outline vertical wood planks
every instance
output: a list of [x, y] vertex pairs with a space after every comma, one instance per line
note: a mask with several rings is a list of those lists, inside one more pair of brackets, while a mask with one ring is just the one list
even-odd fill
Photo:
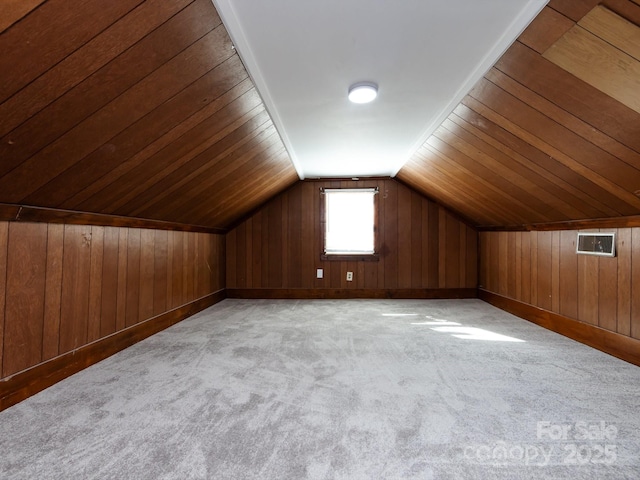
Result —
[[[141, 322], [171, 309], [170, 299], [166, 297], [169, 285], [178, 277], [177, 284], [183, 286], [185, 274], [191, 286], [189, 291], [178, 290], [180, 301], [189, 302], [224, 287], [224, 236], [216, 235], [110, 227], [33, 223], [0, 222], [0, 372], [4, 378], [121, 330], [134, 321]], [[180, 254], [179, 268], [174, 270], [169, 268], [172, 253]], [[179, 249], [169, 249], [169, 237]]]
[[104, 233], [102, 283], [100, 330], [100, 338], [116, 332], [116, 323], [118, 299], [119, 263], [119, 229], [114, 227], [106, 227]]
[[5, 321], [5, 310], [7, 270], [8, 235], [9, 223], [2, 221], [0, 224], [0, 377], [3, 377], [3, 363], [4, 343]]
[[[479, 252], [482, 269], [481, 273], [483, 288], [498, 294], [505, 295], [516, 300], [624, 335], [639, 338], [640, 331], [640, 227], [617, 229], [616, 257], [602, 257], [576, 254], [576, 231], [502, 232], [482, 232]], [[513, 292], [507, 289], [511, 276], [504, 276], [505, 264], [511, 262], [514, 248], [516, 257], [516, 281], [520, 287]]]
[[61, 319], [61, 297], [63, 266], [63, 257], [64, 225], [56, 225], [52, 224], [48, 226], [45, 301], [43, 336], [43, 360], [48, 360], [58, 355], [59, 351], [60, 319]]
[[102, 291], [104, 248], [104, 231], [105, 227], [99, 226], [93, 226], [91, 230], [90, 261], [89, 295], [88, 312], [88, 322], [87, 341], [90, 342], [99, 339], [101, 327], [100, 323], [102, 302]]
[[[477, 283], [477, 232], [458, 220], [441, 207], [393, 180], [381, 180], [301, 182], [273, 199], [261, 209], [227, 234], [227, 288], [346, 288], [350, 289], [441, 288], [474, 288]], [[370, 188], [378, 186], [379, 192], [376, 201], [378, 206], [377, 241], [380, 252], [378, 261], [351, 261], [321, 260], [323, 235], [323, 226], [320, 216], [322, 197], [319, 188]], [[316, 268], [324, 268], [324, 278], [316, 279]], [[346, 271], [354, 272], [353, 282], [346, 282]]]
[[61, 311], [60, 334], [60, 354], [68, 352], [87, 343], [88, 330], [89, 287], [91, 258], [91, 246], [92, 242], [91, 227], [80, 225], [65, 225]]
[[19, 224], [12, 223], [9, 225], [8, 244], [5, 318], [4, 335], [4, 356], [2, 377], [6, 377], [41, 361], [42, 355], [42, 342], [46, 261], [47, 226], [43, 224]]

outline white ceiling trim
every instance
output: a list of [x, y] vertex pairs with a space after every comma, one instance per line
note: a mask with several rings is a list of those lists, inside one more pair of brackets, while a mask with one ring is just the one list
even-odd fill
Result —
[[233, 6], [230, 0], [212, 0], [227, 30], [237, 52], [249, 74], [279, 134], [290, 157], [294, 167], [300, 179], [304, 180], [304, 175], [303, 171], [292, 144], [285, 130], [277, 109], [270, 93], [266, 82], [256, 61], [252, 50], [247, 40], [247, 36], [243, 29]]
[[[424, 124], [428, 124], [421, 130], [416, 110], [412, 112], [413, 123], [412, 130], [419, 134], [415, 136], [408, 135], [404, 141], [406, 146], [396, 145], [396, 150], [392, 159], [387, 160], [387, 164], [379, 171], [387, 175], [395, 176], [406, 162], [427, 140], [456, 107], [473, 87], [496, 62], [548, 2], [548, 0], [528, 0], [519, 10], [514, 18], [502, 32], [491, 48], [476, 62], [470, 62], [470, 72], [455, 91], [451, 98], [444, 102], [444, 106], [434, 112], [424, 111]], [[283, 105], [288, 120], [284, 122], [267, 80], [249, 40], [252, 36], [244, 31], [243, 20], [234, 5], [241, 0], [212, 0], [235, 46], [237, 52], [244, 64], [288, 152], [294, 167], [300, 179], [304, 179], [307, 172], [313, 177], [318, 175], [318, 158], [309, 162], [309, 153], [313, 157], [317, 157], [316, 150], [309, 150], [308, 138], [306, 138], [307, 143], [302, 143], [299, 153], [293, 143], [300, 142], [300, 124], [292, 123], [291, 110], [291, 101], [293, 97], [284, 98], [290, 105]], [[322, 176], [366, 176], [370, 173], [346, 173], [344, 160], [340, 163], [332, 163], [333, 167], [325, 165]], [[315, 145], [321, 149], [325, 149], [333, 141], [333, 137], [327, 137], [328, 131], [325, 127], [321, 133], [322, 142]], [[279, 31], [277, 23], [286, 16], [280, 11], [281, 16], [276, 19], [271, 18], [271, 23], [255, 24], [254, 26], [268, 25], [274, 31]], [[375, 147], [384, 147], [376, 141], [388, 136], [377, 133], [375, 137], [368, 137]], [[387, 4], [376, 4], [378, 8], [398, 9], [400, 5], [394, 1]], [[282, 102], [283, 91], [282, 79], [274, 85]], [[398, 126], [398, 120], [403, 120], [408, 128], [407, 121], [401, 111], [399, 118], [386, 117]], [[336, 123], [341, 129], [351, 128], [352, 118], [348, 118], [345, 123]], [[287, 131], [287, 122], [292, 127], [295, 138], [293, 142]], [[262, 51], [260, 60], [265, 61], [262, 57], [266, 51], [262, 45], [256, 44], [257, 51]], [[248, 5], [244, 4], [245, 23], [247, 14], [251, 14], [254, 9], [247, 10]], [[454, 32], [456, 28], [464, 30], [464, 25], [452, 25], [450, 30]], [[345, 137], [336, 137], [336, 145], [339, 149], [340, 141], [344, 142]], [[364, 132], [354, 128], [354, 139]], [[333, 117], [334, 121], [341, 122], [344, 117]], [[336, 72], [336, 75], [341, 75], [344, 82], [345, 72]], [[315, 120], [315, 116], [307, 116], [306, 121]], [[273, 77], [273, 68], [270, 73], [271, 81], [277, 82]], [[388, 90], [393, 90], [392, 85], [384, 85]], [[333, 156], [329, 153], [322, 158], [328, 159]], [[313, 108], [307, 108], [306, 112], [314, 112]], [[333, 150], [319, 150], [324, 154]], [[366, 78], [359, 78], [359, 80], [377, 80]], [[326, 122], [328, 117], [318, 117]], [[477, 6], [476, 0], [468, 0]], [[299, 157], [301, 151], [304, 155], [304, 159]], [[330, 8], [328, 2], [323, 8]], [[269, 64], [264, 64], [269, 72]], [[345, 99], [347, 85], [345, 85]], [[352, 117], [360, 119], [364, 117]], [[387, 106], [387, 116], [389, 111]], [[339, 172], [342, 167], [343, 171]]]
[[433, 133], [447, 118], [476, 84], [493, 66], [547, 4], [550, 0], [531, 0], [496, 43], [474, 70], [452, 98], [448, 104], [425, 130], [408, 152], [406, 157], [394, 167], [392, 177], [396, 176], [399, 171], [410, 158], [428, 139]]

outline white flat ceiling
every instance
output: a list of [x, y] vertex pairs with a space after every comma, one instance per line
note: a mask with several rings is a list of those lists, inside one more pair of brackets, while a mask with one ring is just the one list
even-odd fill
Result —
[[[394, 176], [409, 157], [440, 124], [545, 5], [547, 0], [324, 0], [213, 0], [289, 152], [300, 178], [327, 177]], [[348, 86], [359, 81], [373, 81], [379, 85], [379, 96], [372, 104], [352, 105], [347, 98]]]

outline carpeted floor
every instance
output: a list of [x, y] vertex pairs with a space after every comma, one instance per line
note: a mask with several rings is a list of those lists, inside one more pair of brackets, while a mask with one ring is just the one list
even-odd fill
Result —
[[7, 479], [475, 479], [640, 479], [640, 369], [515, 317], [478, 300], [341, 300], [337, 301], [227, 300], [102, 362], [9, 409], [0, 413], [0, 478]]

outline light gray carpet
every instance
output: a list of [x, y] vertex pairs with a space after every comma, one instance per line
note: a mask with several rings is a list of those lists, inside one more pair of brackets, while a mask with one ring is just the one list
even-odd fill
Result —
[[515, 317], [478, 300], [421, 300], [259, 301], [227, 300], [74, 376], [0, 414], [0, 470], [3, 479], [415, 479], [640, 479], [640, 369]]

